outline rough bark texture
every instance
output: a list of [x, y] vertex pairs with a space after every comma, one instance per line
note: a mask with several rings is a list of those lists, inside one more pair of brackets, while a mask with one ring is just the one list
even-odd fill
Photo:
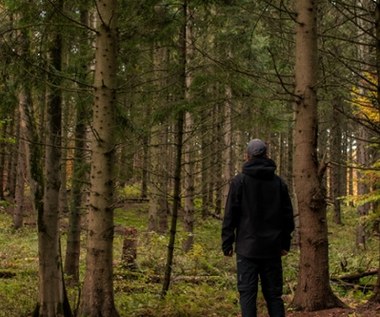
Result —
[[[39, 258], [39, 307], [38, 316], [42, 317], [71, 316], [71, 312], [65, 297], [60, 250], [59, 221], [59, 194], [61, 183], [60, 175], [61, 151], [61, 128], [62, 98], [60, 86], [60, 78], [52, 75], [49, 79], [53, 84], [48, 94], [47, 99], [46, 142], [44, 174], [45, 178], [45, 182], [43, 200], [43, 208], [38, 211], [38, 236]], [[51, 65], [57, 71], [61, 71], [62, 57], [62, 39], [60, 33], [56, 32], [50, 50]], [[60, 1], [59, 8], [63, 7], [63, 1]]]
[[298, 282], [293, 304], [298, 309], [312, 311], [336, 306], [341, 304], [332, 292], [329, 283], [328, 247], [325, 195], [322, 185], [317, 158], [317, 98], [316, 94], [317, 72], [317, 54], [316, 9], [316, 1], [308, 0], [296, 0], [297, 17], [296, 38], [296, 60], [295, 71], [296, 87], [295, 92], [297, 100], [295, 104], [296, 116], [294, 140], [295, 149], [294, 156], [294, 181], [298, 204], [300, 225], [300, 262]]
[[113, 279], [113, 235], [114, 231], [113, 216], [114, 193], [113, 182], [115, 143], [114, 139], [116, 95], [117, 51], [117, 18], [116, 14], [117, 0], [112, 0], [96, 0], [97, 26], [94, 86], [95, 92], [93, 110], [92, 142], [91, 147], [92, 154], [90, 178], [90, 189], [88, 223], [88, 237], [87, 246], [86, 269], [82, 294], [79, 316], [94, 317], [103, 316], [112, 317], [119, 316], [114, 304]]

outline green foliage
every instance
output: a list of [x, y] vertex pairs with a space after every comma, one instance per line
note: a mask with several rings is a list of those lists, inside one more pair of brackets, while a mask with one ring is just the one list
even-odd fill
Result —
[[135, 198], [139, 198], [141, 195], [141, 188], [137, 186], [139, 185], [133, 184], [132, 185], [128, 185], [118, 190], [118, 197], [122, 199]]
[[14, 231], [10, 217], [4, 213], [0, 213], [0, 245], [2, 246], [0, 250], [0, 300], [1, 304], [0, 317], [16, 317], [25, 316], [33, 310], [37, 300], [38, 276], [38, 266], [37, 235], [33, 228], [23, 228], [17, 231]]
[[[0, 134], [0, 143], [14, 144], [16, 143], [16, 139], [13, 137], [1, 136]], [[10, 120], [0, 120], [0, 131], [4, 130], [3, 129], [3, 125], [8, 124]]]

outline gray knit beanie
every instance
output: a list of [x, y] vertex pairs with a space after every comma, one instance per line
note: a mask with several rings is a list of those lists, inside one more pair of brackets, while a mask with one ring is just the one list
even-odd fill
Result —
[[265, 156], [267, 149], [266, 145], [262, 140], [258, 139], [254, 139], [250, 141], [249, 142], [247, 146], [247, 153], [249, 158]]

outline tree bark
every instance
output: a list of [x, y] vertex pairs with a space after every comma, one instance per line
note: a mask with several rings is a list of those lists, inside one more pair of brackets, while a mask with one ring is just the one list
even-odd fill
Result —
[[[25, 191], [26, 169], [26, 150], [25, 137], [24, 133], [26, 123], [21, 121], [26, 119], [21, 117], [21, 109], [19, 109], [19, 125], [18, 140], [17, 163], [16, 182], [14, 203], [13, 218], [13, 224], [15, 229], [20, 229], [23, 225], [24, 207], [25, 197]], [[21, 103], [25, 103], [25, 101], [28, 97], [25, 96], [26, 91], [22, 89], [22, 92], [19, 93], [19, 108], [21, 107]]]
[[[38, 316], [44, 317], [67, 316], [72, 316], [71, 310], [67, 300], [63, 279], [60, 246], [59, 223], [59, 194], [61, 183], [61, 172], [60, 168], [61, 158], [61, 132], [62, 94], [60, 86], [61, 81], [59, 76], [55, 75], [50, 75], [49, 80], [52, 84], [47, 97], [46, 144], [44, 174], [46, 179], [43, 193], [43, 207], [38, 214], [38, 236], [39, 258], [39, 276], [40, 280], [39, 297], [39, 307]], [[61, 71], [62, 61], [62, 37], [60, 31], [55, 31], [54, 39], [51, 44], [50, 53], [51, 65], [57, 72]], [[58, 6], [61, 11], [63, 8], [63, 0], [60, 0]]]
[[[356, 229], [356, 246], [362, 249], [366, 249], [367, 237], [367, 232], [366, 232], [363, 219], [367, 216], [369, 212], [370, 204], [366, 203], [357, 207], [358, 219], [358, 223]], [[368, 140], [368, 135], [365, 126], [359, 126], [359, 133], [357, 143], [357, 147], [356, 151], [357, 155], [357, 163], [359, 167], [366, 167], [369, 161], [367, 144], [365, 140]], [[363, 173], [359, 170], [357, 170], [357, 194], [358, 196], [367, 194], [369, 190], [367, 184], [362, 180], [366, 178]]]
[[[376, 60], [377, 88], [377, 103], [379, 106], [380, 98], [380, 3], [378, 0], [376, 3], [375, 17], [376, 23]], [[380, 251], [378, 257], [378, 265], [377, 280], [375, 286], [374, 294], [371, 300], [376, 303], [380, 303]], [[378, 250], [380, 250], [380, 220], [378, 219], [375, 229], [378, 237]], [[380, 207], [378, 202], [374, 205], [378, 208]], [[380, 154], [377, 154], [377, 158], [378, 156]], [[379, 186], [378, 184], [374, 186]]]
[[[162, 234], [167, 232], [168, 226], [168, 216], [169, 212], [168, 201], [168, 177], [167, 166], [168, 156], [166, 144], [167, 142], [167, 124], [163, 119], [158, 122], [153, 122], [153, 126], [151, 130], [149, 153], [150, 163], [150, 171], [149, 175], [150, 180], [149, 201], [149, 217], [148, 230], [157, 232]], [[166, 88], [167, 82], [167, 72], [163, 70], [167, 69], [168, 57], [168, 50], [161, 42], [154, 44], [153, 51], [153, 61], [157, 85], [156, 90], [157, 92], [154, 97], [153, 111], [160, 111], [154, 106], [160, 106], [167, 102], [168, 97]], [[155, 10], [158, 19], [165, 19], [166, 11], [161, 7], [156, 7]]]
[[333, 202], [333, 219], [336, 224], [342, 224], [341, 211], [341, 201], [340, 199], [342, 195], [342, 163], [344, 162], [342, 158], [342, 138], [341, 119], [340, 112], [337, 110], [340, 106], [340, 102], [339, 97], [336, 97], [337, 103], [333, 105], [332, 121], [331, 134], [331, 148], [330, 153], [331, 157], [330, 161], [334, 163], [331, 166], [331, 198]]
[[229, 187], [229, 182], [233, 175], [233, 169], [234, 167], [232, 155], [232, 93], [232, 88], [226, 83], [225, 92], [225, 99], [223, 107], [224, 111], [223, 126], [223, 149], [222, 156], [224, 164], [223, 177], [223, 186], [222, 207], [224, 207], [227, 199]]
[[296, 53], [295, 76], [296, 85], [295, 90], [296, 99], [295, 106], [296, 116], [294, 142], [295, 146], [294, 159], [294, 181], [298, 204], [300, 227], [300, 258], [298, 282], [293, 304], [297, 309], [311, 311], [334, 307], [342, 304], [334, 295], [329, 284], [328, 241], [325, 195], [317, 159], [317, 96], [316, 92], [317, 76], [317, 31], [316, 14], [317, 8], [316, 1], [310, 0], [296, 0], [297, 19], [296, 34]]
[[[183, 242], [183, 249], [186, 253], [190, 250], [194, 242], [194, 237], [193, 233], [194, 229], [194, 215], [195, 211], [194, 202], [194, 197], [195, 191], [194, 184], [195, 158], [194, 127], [194, 123], [193, 114], [188, 111], [185, 115], [185, 124], [184, 133], [185, 137], [184, 146], [184, 182], [185, 196], [183, 222], [186, 236]], [[193, 34], [193, 17], [194, 11], [189, 8], [189, 6], [186, 6], [186, 20], [184, 21], [185, 27], [185, 37], [183, 45], [184, 46], [185, 62], [184, 68], [185, 80], [185, 101], [190, 102], [192, 98], [192, 95], [190, 91], [193, 78], [192, 64], [194, 59]]]
[[116, 87], [118, 43], [117, 28], [117, 0], [96, 0], [97, 26], [94, 87], [95, 91], [92, 122], [92, 129], [90, 186], [87, 251], [86, 262], [86, 270], [83, 287], [81, 303], [78, 316], [95, 317], [101, 316], [114, 317], [119, 316], [114, 303], [113, 278], [113, 242], [114, 226], [113, 219], [114, 197], [114, 181], [115, 127]]
[[[79, 96], [76, 109], [75, 138], [75, 144], [71, 190], [71, 198], [69, 220], [69, 227], [67, 235], [67, 243], [65, 261], [65, 273], [71, 277], [71, 281], [75, 284], [79, 283], [79, 269], [80, 247], [81, 221], [81, 215], [84, 208], [84, 200], [86, 185], [86, 181], [88, 178], [88, 159], [86, 156], [86, 122], [88, 122], [88, 112], [89, 107], [87, 98]], [[88, 9], [82, 9], [80, 13], [81, 24], [88, 25]], [[86, 82], [87, 72], [87, 65], [83, 65], [84, 72], [79, 76], [81, 81]], [[88, 46], [84, 44], [84, 47], [80, 46], [80, 50], [84, 54]], [[79, 85], [79, 89], [84, 88]]]
[[[182, 109], [177, 113], [176, 132], [176, 138], [175, 143], [176, 153], [174, 171], [174, 179], [173, 202], [169, 241], [163, 282], [161, 294], [161, 297], [165, 297], [170, 287], [172, 267], [173, 263], [175, 242], [176, 236], [178, 213], [181, 203], [181, 179], [182, 161], [184, 126], [185, 113]], [[180, 32], [179, 41], [180, 41], [179, 45], [180, 53], [179, 51], [181, 69], [179, 81], [180, 87], [180, 98], [185, 101], [186, 81], [185, 67], [186, 63], [186, 47], [185, 49], [186, 31], [187, 9], [187, 0], [184, 0], [182, 4], [182, 26]]]

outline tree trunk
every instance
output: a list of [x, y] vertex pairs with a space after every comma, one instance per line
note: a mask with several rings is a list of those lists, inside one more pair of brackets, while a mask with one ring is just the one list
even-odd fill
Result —
[[113, 175], [114, 169], [115, 137], [114, 133], [115, 129], [116, 86], [118, 42], [117, 33], [117, 0], [96, 0], [97, 12], [97, 28], [94, 85], [95, 91], [92, 122], [92, 141], [91, 146], [92, 156], [91, 160], [89, 210], [88, 219], [88, 232], [86, 266], [86, 270], [83, 287], [81, 303], [78, 316], [94, 317], [103, 316], [112, 317], [119, 316], [114, 303], [113, 278], [113, 242], [114, 226], [113, 219], [114, 197]]
[[[69, 227], [67, 235], [67, 243], [65, 261], [65, 273], [71, 277], [71, 282], [75, 284], [79, 283], [79, 269], [80, 247], [81, 221], [81, 214], [84, 207], [84, 200], [86, 185], [86, 181], [88, 178], [88, 165], [85, 146], [86, 146], [86, 122], [88, 122], [88, 100], [82, 96], [79, 96], [76, 110], [75, 137], [75, 144], [71, 190], [71, 197], [69, 220]], [[82, 25], [88, 25], [88, 10], [81, 10], [80, 17]], [[80, 76], [81, 81], [86, 82], [87, 72], [87, 65], [83, 65], [83, 72]], [[89, 47], [85, 44], [84, 47], [80, 47], [82, 54]]]
[[[367, 234], [363, 223], [364, 223], [363, 219], [368, 215], [369, 211], [370, 204], [366, 203], [357, 207], [358, 218], [358, 223], [356, 229], [356, 246], [362, 249], [366, 249]], [[359, 134], [357, 142], [357, 151], [356, 149], [357, 157], [357, 165], [360, 167], [366, 167], [369, 161], [367, 145], [365, 140], [368, 140], [368, 135], [364, 126], [359, 126]], [[369, 190], [367, 184], [362, 180], [366, 178], [363, 173], [359, 169], [357, 172], [357, 195], [359, 196], [367, 194]]]
[[4, 195], [4, 188], [5, 178], [4, 180], [5, 172], [5, 154], [7, 146], [5, 142], [6, 136], [7, 122], [2, 122], [0, 125], [0, 130], [1, 128], [0, 135], [0, 140], [4, 140], [0, 142], [0, 200], [4, 200], [5, 196]]
[[[380, 98], [380, 3], [378, 0], [376, 3], [375, 19], [376, 19], [376, 59], [377, 87], [377, 103], [379, 106]], [[371, 300], [376, 303], [380, 303], [380, 251], [378, 255], [378, 268], [377, 281], [375, 286], [374, 295]], [[380, 222], [378, 218], [376, 229], [378, 239], [379, 249], [380, 250]], [[379, 211], [379, 204], [377, 201], [376, 205]], [[378, 158], [379, 153], [376, 157]], [[378, 184], [374, 186], [379, 186]]]
[[223, 176], [223, 187], [222, 206], [224, 207], [226, 202], [229, 188], [229, 182], [233, 175], [233, 169], [234, 165], [232, 159], [232, 98], [232, 90], [230, 86], [226, 84], [225, 91], [224, 111], [223, 126], [223, 137], [224, 143], [222, 155], [223, 160], [224, 164], [224, 169], [222, 174]]
[[[13, 224], [15, 229], [19, 229], [23, 226], [23, 222], [25, 194], [26, 165], [25, 135], [22, 135], [24, 128], [25, 122], [20, 121], [26, 118], [21, 118], [21, 115], [19, 115], [19, 123], [18, 142], [17, 161], [16, 182], [14, 203], [13, 218]], [[19, 108], [21, 107], [21, 103], [26, 103], [24, 101], [27, 97], [23, 95], [25, 91], [19, 93]], [[21, 108], [18, 113], [21, 114]]]
[[[54, 75], [49, 78], [52, 85], [47, 97], [46, 144], [44, 173], [45, 177], [45, 181], [43, 200], [43, 211], [38, 213], [38, 235], [39, 257], [39, 275], [40, 279], [39, 300], [39, 309], [38, 316], [50, 317], [61, 316], [72, 316], [71, 310], [66, 297], [63, 278], [60, 248], [59, 223], [59, 192], [61, 184], [60, 176], [61, 176], [60, 166], [61, 160], [61, 132], [62, 95], [60, 85], [61, 80], [59, 76]], [[50, 50], [51, 65], [57, 72], [61, 71], [62, 59], [62, 37], [59, 31], [56, 31]], [[63, 6], [63, 0], [58, 3], [58, 9], [62, 10]]]
[[296, 0], [297, 19], [296, 34], [295, 94], [297, 98], [295, 104], [296, 116], [294, 142], [295, 146], [294, 159], [294, 180], [299, 212], [300, 230], [300, 262], [298, 282], [293, 304], [297, 309], [311, 311], [337, 306], [342, 304], [333, 294], [329, 284], [328, 241], [325, 195], [322, 185], [321, 175], [317, 160], [317, 97], [316, 93], [317, 73], [317, 60], [316, 1], [310, 0]]
[[[17, 175], [18, 154], [18, 142], [9, 145], [9, 149], [7, 163], [7, 179], [5, 188], [6, 194], [10, 199], [14, 200], [15, 196], [16, 179]], [[19, 132], [19, 120], [18, 122], [19, 112], [16, 106], [13, 112], [13, 117], [11, 118], [11, 122], [9, 134], [10, 138], [14, 138]]]
[[341, 192], [342, 184], [341, 185], [342, 177], [342, 162], [343, 164], [342, 155], [342, 139], [341, 118], [340, 113], [337, 108], [340, 107], [340, 102], [339, 97], [336, 98], [338, 103], [333, 106], [331, 134], [331, 148], [330, 153], [331, 157], [330, 161], [334, 163], [331, 166], [331, 196], [333, 203], [333, 219], [336, 224], [342, 224], [341, 213], [341, 202], [342, 190]]
[[[183, 249], [186, 253], [190, 250], [194, 242], [194, 237], [193, 233], [194, 229], [194, 215], [195, 211], [194, 202], [194, 196], [195, 192], [194, 183], [195, 159], [194, 124], [193, 116], [191, 112], [186, 112], [185, 117], [185, 124], [184, 133], [185, 137], [184, 148], [184, 182], [185, 196], [183, 222], [186, 235], [186, 237], [183, 242]], [[185, 80], [185, 100], [191, 103], [192, 96], [190, 91], [193, 78], [192, 64], [194, 58], [193, 35], [193, 11], [187, 5], [186, 9], [185, 32], [184, 46], [185, 62], [184, 68]]]
[[214, 130], [214, 135], [215, 141], [213, 149], [214, 150], [213, 154], [213, 161], [212, 170], [213, 168], [212, 174], [214, 179], [213, 181], [215, 197], [214, 213], [217, 215], [221, 215], [222, 211], [222, 202], [223, 196], [222, 198], [223, 192], [223, 172], [222, 163], [220, 159], [220, 156], [224, 149], [223, 143], [222, 132], [222, 126], [220, 110], [221, 110], [221, 104], [216, 104], [214, 110], [214, 114], [216, 122], [216, 126]]
[[[208, 132], [208, 128], [205, 122], [202, 122], [201, 125], [201, 181], [201, 192], [202, 208], [201, 213], [203, 220], [207, 217], [210, 211], [209, 198], [208, 200], [209, 195], [209, 191], [211, 180], [210, 166], [211, 164], [211, 149], [210, 142], [211, 144], [210, 135]], [[209, 110], [207, 109], [202, 112], [202, 117], [207, 117], [209, 114]]]
[[184, 229], [186, 236], [183, 242], [183, 249], [186, 253], [190, 250], [194, 242], [194, 237], [193, 233], [194, 229], [194, 214], [195, 210], [194, 203], [194, 162], [195, 158], [194, 155], [195, 153], [193, 141], [193, 119], [191, 113], [187, 112], [185, 116], [185, 133], [186, 137], [184, 155], [184, 179], [185, 193], [184, 208], [183, 223]]
[[149, 204], [149, 215], [148, 230], [160, 233], [165, 233], [168, 227], [167, 223], [168, 213], [167, 190], [167, 173], [165, 164], [163, 158], [166, 154], [164, 153], [166, 138], [166, 127], [162, 125], [156, 125], [152, 128], [150, 148], [150, 164], [151, 168], [150, 177]]
[[[161, 297], [165, 297], [168, 291], [170, 286], [175, 244], [177, 225], [178, 211], [181, 205], [181, 181], [182, 159], [183, 145], [184, 123], [185, 114], [183, 110], [181, 110], [177, 113], [176, 132], [176, 138], [175, 143], [176, 153], [174, 171], [174, 179], [173, 202], [169, 241], [168, 246], [168, 250], [165, 268]], [[187, 0], [184, 0], [182, 6], [182, 26], [180, 31], [179, 42], [180, 40], [179, 46], [180, 50], [179, 54], [180, 58], [181, 71], [179, 81], [180, 98], [185, 101], [186, 81], [185, 67], [186, 63], [186, 32], [187, 10]]]
[[148, 151], [149, 138], [146, 134], [143, 138], [143, 149], [142, 168], [141, 188], [141, 198], [145, 198], [148, 197], [148, 181], [149, 177], [148, 170], [148, 165], [149, 163], [148, 156], [149, 149]]

